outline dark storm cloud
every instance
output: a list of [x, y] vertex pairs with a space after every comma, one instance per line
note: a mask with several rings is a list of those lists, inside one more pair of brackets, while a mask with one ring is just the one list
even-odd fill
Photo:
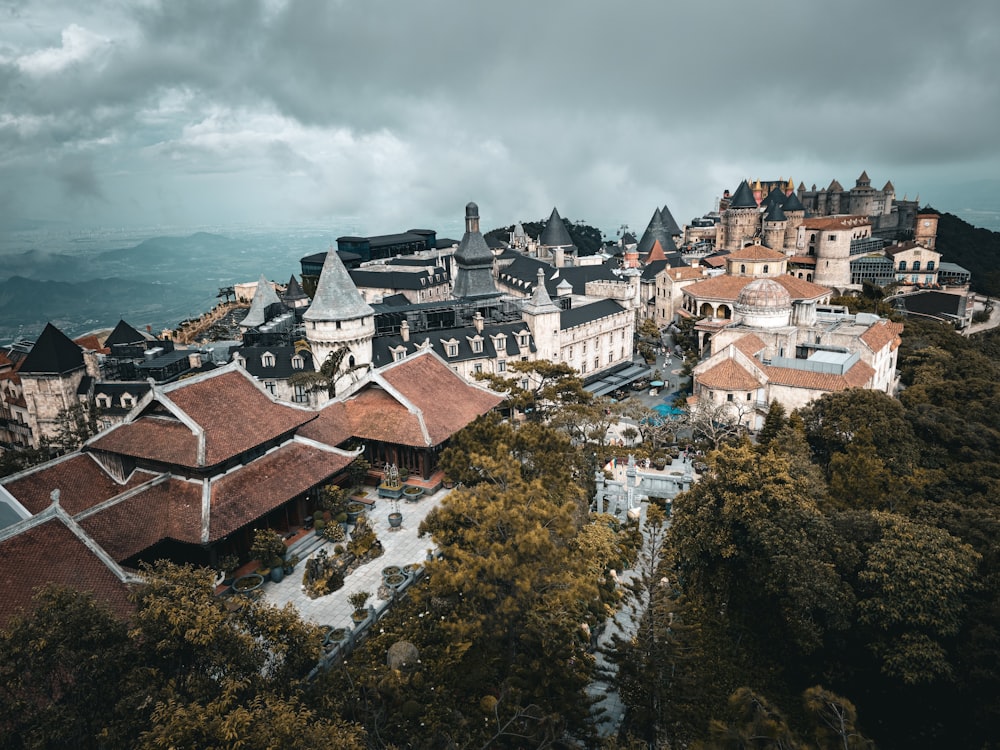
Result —
[[234, 0], [87, 4], [86, 9], [39, 2], [22, 3], [13, 30], [0, 45], [0, 91], [5, 91], [0, 123], [0, 165], [23, 174], [35, 212], [55, 210], [37, 164], [92, 164], [93, 187], [105, 190], [109, 215], [126, 194], [131, 211], [155, 218], [160, 202], [209, 212], [213, 200], [198, 175], [233, 175], [232, 190], [280, 192], [302, 215], [371, 214], [372, 220], [424, 223], [457, 213], [471, 199], [499, 223], [544, 216], [557, 204], [563, 214], [608, 226], [646, 222], [653, 206], [670, 203], [681, 222], [710, 208], [714, 197], [746, 176], [785, 176], [826, 185], [833, 177], [848, 185], [865, 168], [875, 182], [913, 180], [926, 168], [927, 182], [953, 172], [997, 169], [994, 123], [1000, 113], [1000, 91], [991, 81], [1000, 57], [998, 12], [993, 1], [880, 3], [776, 3], [550, 2], [460, 3], [453, 0], [341, 2]]

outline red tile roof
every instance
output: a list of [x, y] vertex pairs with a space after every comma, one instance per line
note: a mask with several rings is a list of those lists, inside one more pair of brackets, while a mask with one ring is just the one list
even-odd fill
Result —
[[[413, 356], [384, 368], [371, 383], [343, 401], [324, 408], [318, 419], [300, 428], [297, 434], [332, 445], [336, 445], [353, 436], [360, 438], [420, 447], [438, 446], [457, 431], [501, 402], [502, 396], [467, 383], [431, 353]], [[380, 378], [403, 398], [405, 402], [381, 387]], [[416, 408], [412, 411], [405, 401]]]
[[112, 557], [120, 563], [167, 538], [194, 544], [200, 544], [202, 483], [170, 478], [123, 500], [110, 505], [78, 521], [81, 527]]
[[884, 347], [889, 346], [893, 349], [897, 348], [901, 341], [900, 335], [903, 329], [903, 324], [886, 320], [881, 320], [870, 327], [860, 338], [874, 352], [880, 352]]
[[698, 382], [703, 386], [719, 390], [738, 391], [745, 391], [754, 390], [764, 385], [756, 377], [730, 357], [726, 359], [697, 376]]
[[778, 260], [786, 258], [785, 254], [764, 245], [754, 243], [732, 252], [726, 257], [730, 260], [746, 260], [751, 261]]
[[213, 466], [264, 443], [291, 432], [296, 428], [315, 418], [315, 412], [295, 408], [277, 403], [259, 389], [242, 371], [231, 369], [211, 373], [208, 377], [185, 381], [163, 388], [160, 395], [153, 395], [171, 402], [204, 431], [205, 457], [203, 462], [198, 460], [199, 437], [183, 423], [168, 416], [147, 416], [114, 429], [89, 444], [95, 448], [187, 467]]
[[876, 372], [870, 365], [862, 361], [858, 361], [843, 375], [839, 375], [787, 368], [768, 366], [764, 368], [769, 380], [772, 384], [826, 391], [839, 391], [854, 387], [865, 387], [869, 385]]
[[[683, 293], [698, 299], [716, 299], [735, 302], [743, 288], [747, 285], [757, 280], [753, 277], [724, 275], [712, 278], [685, 287]], [[802, 279], [798, 279], [788, 275], [779, 275], [771, 278], [785, 288], [793, 300], [808, 300], [817, 299], [830, 294], [830, 290], [826, 287]]]
[[100, 338], [97, 335], [92, 334], [73, 339], [73, 341], [85, 350], [91, 350], [103, 354], [110, 354], [110, 348], [103, 346]]
[[99, 601], [105, 603], [117, 614], [124, 616], [132, 609], [128, 601], [128, 586], [58, 518], [54, 518], [30, 527], [0, 542], [0, 558], [4, 563], [0, 568], [0, 626], [5, 626], [10, 617], [22, 610], [29, 611], [36, 589], [50, 583], [61, 584], [79, 590], [92, 592]]
[[747, 334], [733, 342], [733, 345], [742, 353], [749, 358], [753, 359], [757, 353], [766, 348], [766, 343], [755, 334]]
[[82, 454], [72, 454], [69, 458], [51, 463], [13, 480], [0, 482], [33, 516], [51, 505], [51, 493], [53, 489], [60, 489], [60, 505], [72, 516], [152, 479], [154, 475], [139, 471], [133, 472], [127, 483], [121, 484], [109, 477], [92, 457]]
[[867, 216], [855, 215], [843, 215], [841, 216], [808, 218], [803, 221], [801, 226], [808, 229], [827, 230], [837, 230], [850, 229], [860, 226], [869, 225], [870, 221]]
[[296, 496], [319, 484], [326, 482], [345, 468], [353, 460], [353, 456], [320, 449], [297, 441], [287, 444], [242, 468], [213, 481], [211, 493], [211, 518], [209, 526], [209, 541], [214, 541], [257, 519]]

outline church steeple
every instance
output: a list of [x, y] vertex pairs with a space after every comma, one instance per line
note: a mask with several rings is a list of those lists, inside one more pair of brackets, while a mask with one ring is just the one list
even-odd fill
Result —
[[478, 206], [471, 202], [466, 207], [465, 225], [466, 231], [454, 255], [457, 267], [453, 292], [455, 298], [480, 298], [493, 297], [498, 295], [493, 276], [493, 254], [480, 231]]

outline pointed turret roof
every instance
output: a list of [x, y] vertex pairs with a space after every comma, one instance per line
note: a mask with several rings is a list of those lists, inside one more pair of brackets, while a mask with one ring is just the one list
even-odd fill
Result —
[[373, 309], [368, 305], [352, 280], [345, 266], [333, 247], [328, 252], [317, 284], [317, 288], [311, 304], [303, 315], [303, 319], [310, 322], [345, 320], [360, 318], [374, 314]]
[[757, 204], [747, 181], [743, 180], [735, 192], [731, 197], [729, 207], [732, 208], [756, 208]]
[[267, 321], [266, 314], [267, 307], [273, 304], [280, 304], [280, 301], [273, 287], [264, 274], [260, 275], [250, 308], [245, 318], [241, 321], [240, 326], [248, 328], [261, 326]]
[[75, 343], [51, 323], [47, 323], [28, 355], [24, 359], [19, 370], [21, 375], [30, 374], [66, 374], [84, 366], [83, 351], [81, 347]]
[[654, 243], [658, 241], [665, 252], [676, 250], [676, 245], [665, 223], [660, 209], [656, 208], [646, 229], [637, 247], [637, 253], [641, 256], [647, 256], [652, 250]]
[[791, 211], [805, 211], [804, 207], [796, 193], [792, 191], [785, 199], [781, 206], [784, 213], [786, 214]]
[[573, 246], [573, 242], [570, 236], [563, 220], [554, 206], [550, 216], [541, 235], [539, 245], [547, 247], [568, 247]]
[[885, 185], [882, 190], [884, 193], [887, 192], [893, 192], [895, 191], [894, 186], [891, 181], [887, 181]]
[[545, 272], [543, 268], [539, 267], [537, 271], [537, 279], [533, 294], [529, 301], [524, 304], [523, 308], [524, 312], [533, 315], [551, 312], [560, 312], [560, 309], [552, 301], [545, 286]]
[[[800, 182], [798, 189], [800, 191], [805, 192], [806, 188], [805, 187], [804, 182]], [[813, 190], [815, 190], [815, 185], [813, 185]]]
[[294, 275], [292, 275], [289, 280], [286, 290], [283, 296], [285, 300], [290, 301], [300, 300], [307, 297], [304, 291]]
[[517, 222], [514, 229], [513, 234], [514, 238], [522, 238], [526, 237], [525, 231], [521, 222]]
[[661, 215], [663, 223], [670, 235], [675, 236], [681, 236], [683, 233], [666, 204], [665, 204], [661, 210]]
[[859, 183], [870, 183], [870, 179], [865, 169], [859, 177], [857, 181]]
[[123, 320], [119, 320], [119, 322], [105, 341], [105, 346], [110, 347], [114, 345], [129, 344], [133, 344], [146, 341], [147, 337], [142, 334]]
[[790, 193], [795, 191], [795, 186], [792, 178], [790, 176], [785, 186], [785, 190]]
[[831, 182], [828, 188], [828, 192], [843, 192], [843, 187], [835, 177]]
[[765, 221], [776, 222], [783, 222], [788, 220], [783, 210], [780, 202], [775, 201], [770, 206], [765, 215]]

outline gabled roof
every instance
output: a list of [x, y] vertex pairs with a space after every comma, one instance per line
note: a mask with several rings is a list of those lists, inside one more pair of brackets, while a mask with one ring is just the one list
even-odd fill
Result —
[[151, 400], [137, 420], [111, 428], [87, 442], [90, 448], [188, 467], [210, 467], [236, 456], [243, 452], [292, 432], [295, 428], [314, 418], [313, 412], [280, 404], [271, 399], [235, 362], [206, 374], [154, 389]]
[[66, 374], [84, 367], [84, 362], [82, 349], [51, 323], [47, 323], [31, 350], [20, 366], [19, 372], [22, 376], [26, 374]]
[[744, 179], [730, 198], [729, 208], [756, 208], [757, 204], [749, 185]]
[[89, 545], [82, 530], [60, 509], [53, 508], [42, 515], [15, 525], [0, 533], [0, 558], [5, 562], [0, 568], [0, 627], [5, 626], [12, 616], [20, 612], [29, 613], [33, 605], [33, 597], [39, 588], [49, 584], [58, 584], [93, 593], [96, 599], [109, 606], [116, 615], [124, 616], [132, 610], [128, 597], [128, 576], [100, 551]]
[[85, 454], [74, 453], [3, 479], [0, 486], [12, 496], [32, 515], [39, 513], [51, 504], [51, 493], [53, 489], [60, 489], [60, 505], [73, 515], [77, 514], [152, 479], [154, 475], [143, 471], [134, 471], [125, 482], [119, 482], [108, 475], [93, 457]]
[[572, 247], [573, 243], [563, 220], [555, 207], [554, 207], [542, 233], [541, 234], [539, 244], [546, 247]]
[[304, 321], [315, 322], [349, 320], [373, 315], [373, 309], [368, 305], [350, 277], [346, 268], [335, 250], [331, 248], [327, 253], [312, 302], [303, 315]]
[[860, 336], [861, 340], [874, 352], [878, 352], [887, 346], [895, 350], [901, 342], [901, 333], [903, 329], [903, 324], [886, 320], [879, 320]]
[[121, 318], [115, 327], [105, 341], [105, 347], [111, 347], [112, 345], [133, 344], [145, 342], [148, 338], [124, 321]]
[[431, 447], [439, 444], [477, 417], [489, 411], [502, 401], [502, 396], [486, 389], [466, 382], [435, 354], [425, 351], [396, 362], [370, 375], [370, 380], [345, 400], [334, 402], [321, 410], [319, 418], [298, 430], [301, 436], [334, 445], [352, 436], [367, 439], [420, 447]]
[[717, 364], [701, 373], [697, 377], [698, 382], [704, 386], [714, 389], [732, 391], [744, 391], [755, 390], [763, 385], [762, 380], [731, 358], [727, 357]]
[[847, 372], [841, 375], [789, 368], [764, 365], [764, 369], [771, 384], [792, 387], [833, 392], [844, 390], [851, 388], [868, 386], [875, 374], [875, 370], [862, 360], [858, 360]]

